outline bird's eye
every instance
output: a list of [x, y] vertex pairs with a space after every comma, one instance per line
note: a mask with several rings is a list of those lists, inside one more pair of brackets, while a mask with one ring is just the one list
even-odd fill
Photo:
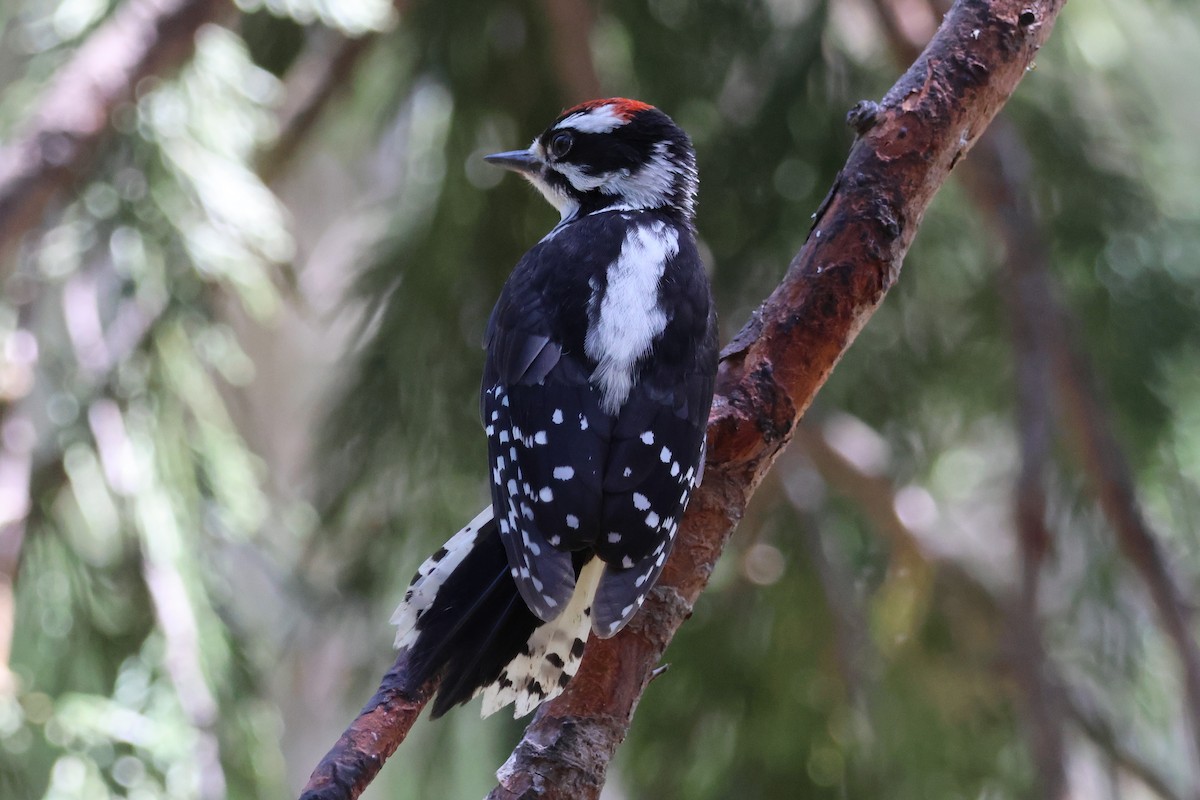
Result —
[[548, 153], [552, 158], [559, 159], [565, 156], [570, 150], [573, 144], [573, 135], [567, 131], [560, 131], [553, 135], [548, 143], [547, 148]]

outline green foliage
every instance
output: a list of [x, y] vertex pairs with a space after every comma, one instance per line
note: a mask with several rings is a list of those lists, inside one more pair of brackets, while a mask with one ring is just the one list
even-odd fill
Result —
[[[244, 384], [254, 372], [227, 326], [217, 318], [212, 293], [218, 287], [260, 319], [278, 312], [271, 271], [292, 254], [281, 206], [246, 166], [270, 118], [275, 82], [250, 64], [236, 36], [211, 28], [200, 38], [195, 59], [177, 81], [151, 89], [117, 121], [125, 134], [103, 152], [93, 178], [22, 260], [16, 277], [34, 289], [6, 300], [9, 337], [26, 325], [38, 333], [41, 355], [34, 394], [26, 401], [41, 435], [34, 465], [35, 511], [28, 519], [12, 663], [18, 694], [11, 697], [0, 758], [0, 782], [18, 797], [185, 797], [209, 783], [216, 738], [239, 742], [254, 766], [230, 762], [216, 786], [245, 797], [278, 790], [282, 773], [260, 729], [272, 712], [261, 703], [255, 677], [261, 669], [235, 661], [243, 643], [222, 617], [221, 605], [231, 601], [213, 560], [218, 550], [255, 540], [265, 514], [260, 466], [236, 430], [216, 380]], [[102, 326], [107, 335], [95, 339], [89, 324]]]

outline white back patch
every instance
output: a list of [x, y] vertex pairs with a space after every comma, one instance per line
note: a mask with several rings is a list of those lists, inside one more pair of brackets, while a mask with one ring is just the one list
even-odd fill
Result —
[[585, 352], [598, 363], [590, 381], [602, 392], [601, 405], [605, 413], [616, 414], [627, 399], [632, 386], [637, 363], [649, 350], [654, 340], [666, 328], [667, 316], [659, 304], [658, 288], [667, 261], [679, 252], [678, 231], [658, 219], [649, 224], [633, 226], [627, 235], [618, 258], [608, 269], [603, 293], [594, 290], [589, 306], [589, 315], [595, 322], [589, 325], [585, 339]]
[[489, 504], [472, 521], [445, 543], [441, 549], [422, 564], [405, 594], [405, 598], [389, 620], [397, 627], [395, 646], [398, 650], [411, 646], [417, 639], [419, 632], [416, 627], [419, 616], [431, 607], [440, 588], [447, 578], [458, 566], [473, 547], [480, 530], [493, 519], [493, 506]]

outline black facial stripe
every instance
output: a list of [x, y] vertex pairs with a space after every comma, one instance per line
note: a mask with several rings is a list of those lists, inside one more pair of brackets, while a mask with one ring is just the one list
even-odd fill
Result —
[[[676, 157], [691, 152], [685, 135], [665, 114], [654, 108], [638, 114], [625, 124], [605, 133], [591, 133], [574, 130], [574, 143], [562, 162], [581, 166], [588, 174], [596, 175], [623, 169], [634, 170], [649, 160], [657, 143], [666, 142]], [[552, 126], [539, 137], [543, 147], [547, 148], [551, 139], [557, 132]]]
[[569, 195], [577, 195], [578, 191], [572, 186], [566, 176], [550, 167], [544, 167], [541, 172], [541, 179], [548, 185]]

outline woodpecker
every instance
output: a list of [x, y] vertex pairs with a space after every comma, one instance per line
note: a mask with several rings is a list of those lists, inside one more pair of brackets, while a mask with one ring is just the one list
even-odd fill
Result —
[[436, 673], [442, 675], [433, 717], [482, 693], [484, 717], [512, 703], [517, 718], [560, 693], [576, 672], [590, 632], [602, 638], [616, 634], [640, 608], [663, 568], [691, 493], [701, 479], [717, 361], [716, 314], [695, 238], [696, 166], [691, 140], [665, 113], [643, 102], [611, 97], [566, 109], [527, 149], [486, 156], [487, 161], [521, 174], [560, 212], [561, 220], [517, 263], [492, 312], [485, 334], [486, 359], [479, 408], [487, 437], [492, 502], [419, 568], [394, 616], [397, 648], [408, 650], [408, 688], [413, 691]]

